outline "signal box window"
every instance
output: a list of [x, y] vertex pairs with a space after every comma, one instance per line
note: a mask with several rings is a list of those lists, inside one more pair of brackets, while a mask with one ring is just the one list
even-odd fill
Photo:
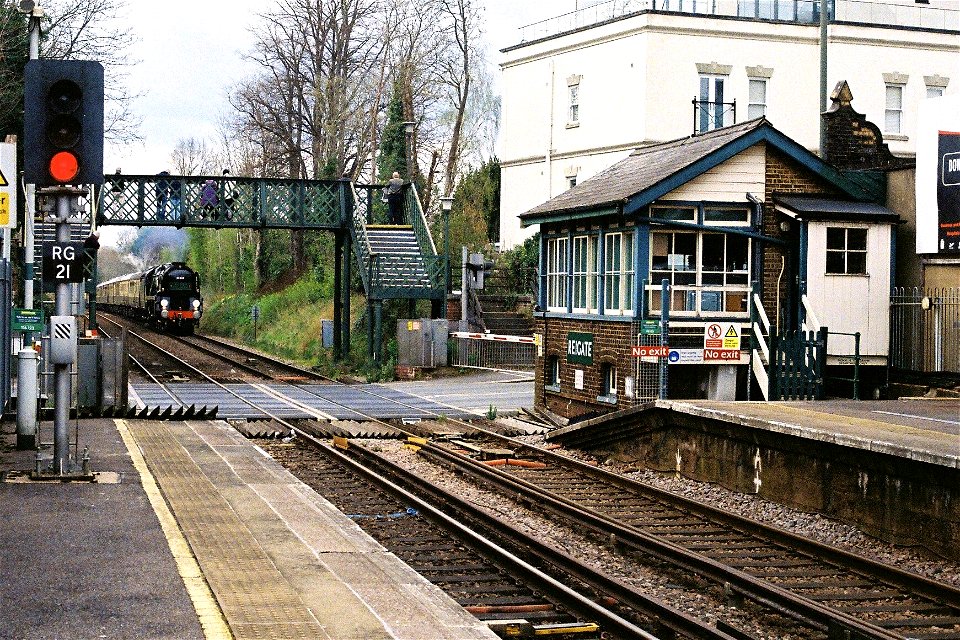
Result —
[[560, 391], [560, 361], [559, 357], [555, 355], [552, 355], [547, 358], [546, 363], [545, 376], [544, 383], [547, 388], [554, 391]]
[[827, 231], [826, 246], [826, 274], [835, 274], [866, 275], [867, 242], [867, 228], [851, 228], [829, 227]]
[[601, 366], [601, 395], [598, 399], [606, 402], [615, 403], [617, 396], [617, 391], [618, 379], [616, 366], [611, 363], [603, 363]]

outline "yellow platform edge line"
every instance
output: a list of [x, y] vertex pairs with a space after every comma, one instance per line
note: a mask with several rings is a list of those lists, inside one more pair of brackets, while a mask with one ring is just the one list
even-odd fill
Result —
[[198, 563], [180, 529], [143, 457], [139, 447], [125, 420], [114, 420], [130, 456], [134, 467], [140, 476], [142, 485], [149, 501], [158, 519], [176, 565], [196, 612], [205, 637], [209, 640], [232, 640], [233, 636], [229, 629], [227, 622], [202, 573]]

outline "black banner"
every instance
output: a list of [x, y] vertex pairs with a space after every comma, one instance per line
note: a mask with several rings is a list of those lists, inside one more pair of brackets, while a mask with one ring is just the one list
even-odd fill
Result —
[[951, 132], [939, 131], [939, 154], [940, 162], [937, 186], [938, 223], [938, 253], [951, 253], [960, 254], [960, 132]]

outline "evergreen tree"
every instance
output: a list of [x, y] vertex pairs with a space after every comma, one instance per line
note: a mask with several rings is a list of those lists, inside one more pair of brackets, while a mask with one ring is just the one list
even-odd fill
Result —
[[495, 156], [477, 168], [466, 173], [454, 192], [454, 201], [450, 221], [451, 247], [455, 248], [463, 245], [479, 248], [499, 238], [500, 163]]
[[401, 88], [399, 83], [394, 83], [393, 91], [387, 114], [387, 121], [382, 137], [378, 161], [379, 177], [382, 182], [389, 180], [393, 172], [397, 170], [403, 179], [408, 179], [408, 173], [406, 151], [406, 136], [403, 123], [404, 117]]

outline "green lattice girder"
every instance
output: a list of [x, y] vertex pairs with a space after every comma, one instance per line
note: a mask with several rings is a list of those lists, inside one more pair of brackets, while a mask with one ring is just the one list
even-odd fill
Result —
[[[107, 175], [100, 193], [97, 216], [98, 225], [168, 226], [271, 228], [341, 229], [345, 220], [348, 198], [351, 202], [350, 182], [337, 180], [296, 180], [223, 176], [123, 175]], [[212, 181], [213, 190], [206, 188], [208, 181]], [[176, 199], [178, 182], [180, 198]]]

